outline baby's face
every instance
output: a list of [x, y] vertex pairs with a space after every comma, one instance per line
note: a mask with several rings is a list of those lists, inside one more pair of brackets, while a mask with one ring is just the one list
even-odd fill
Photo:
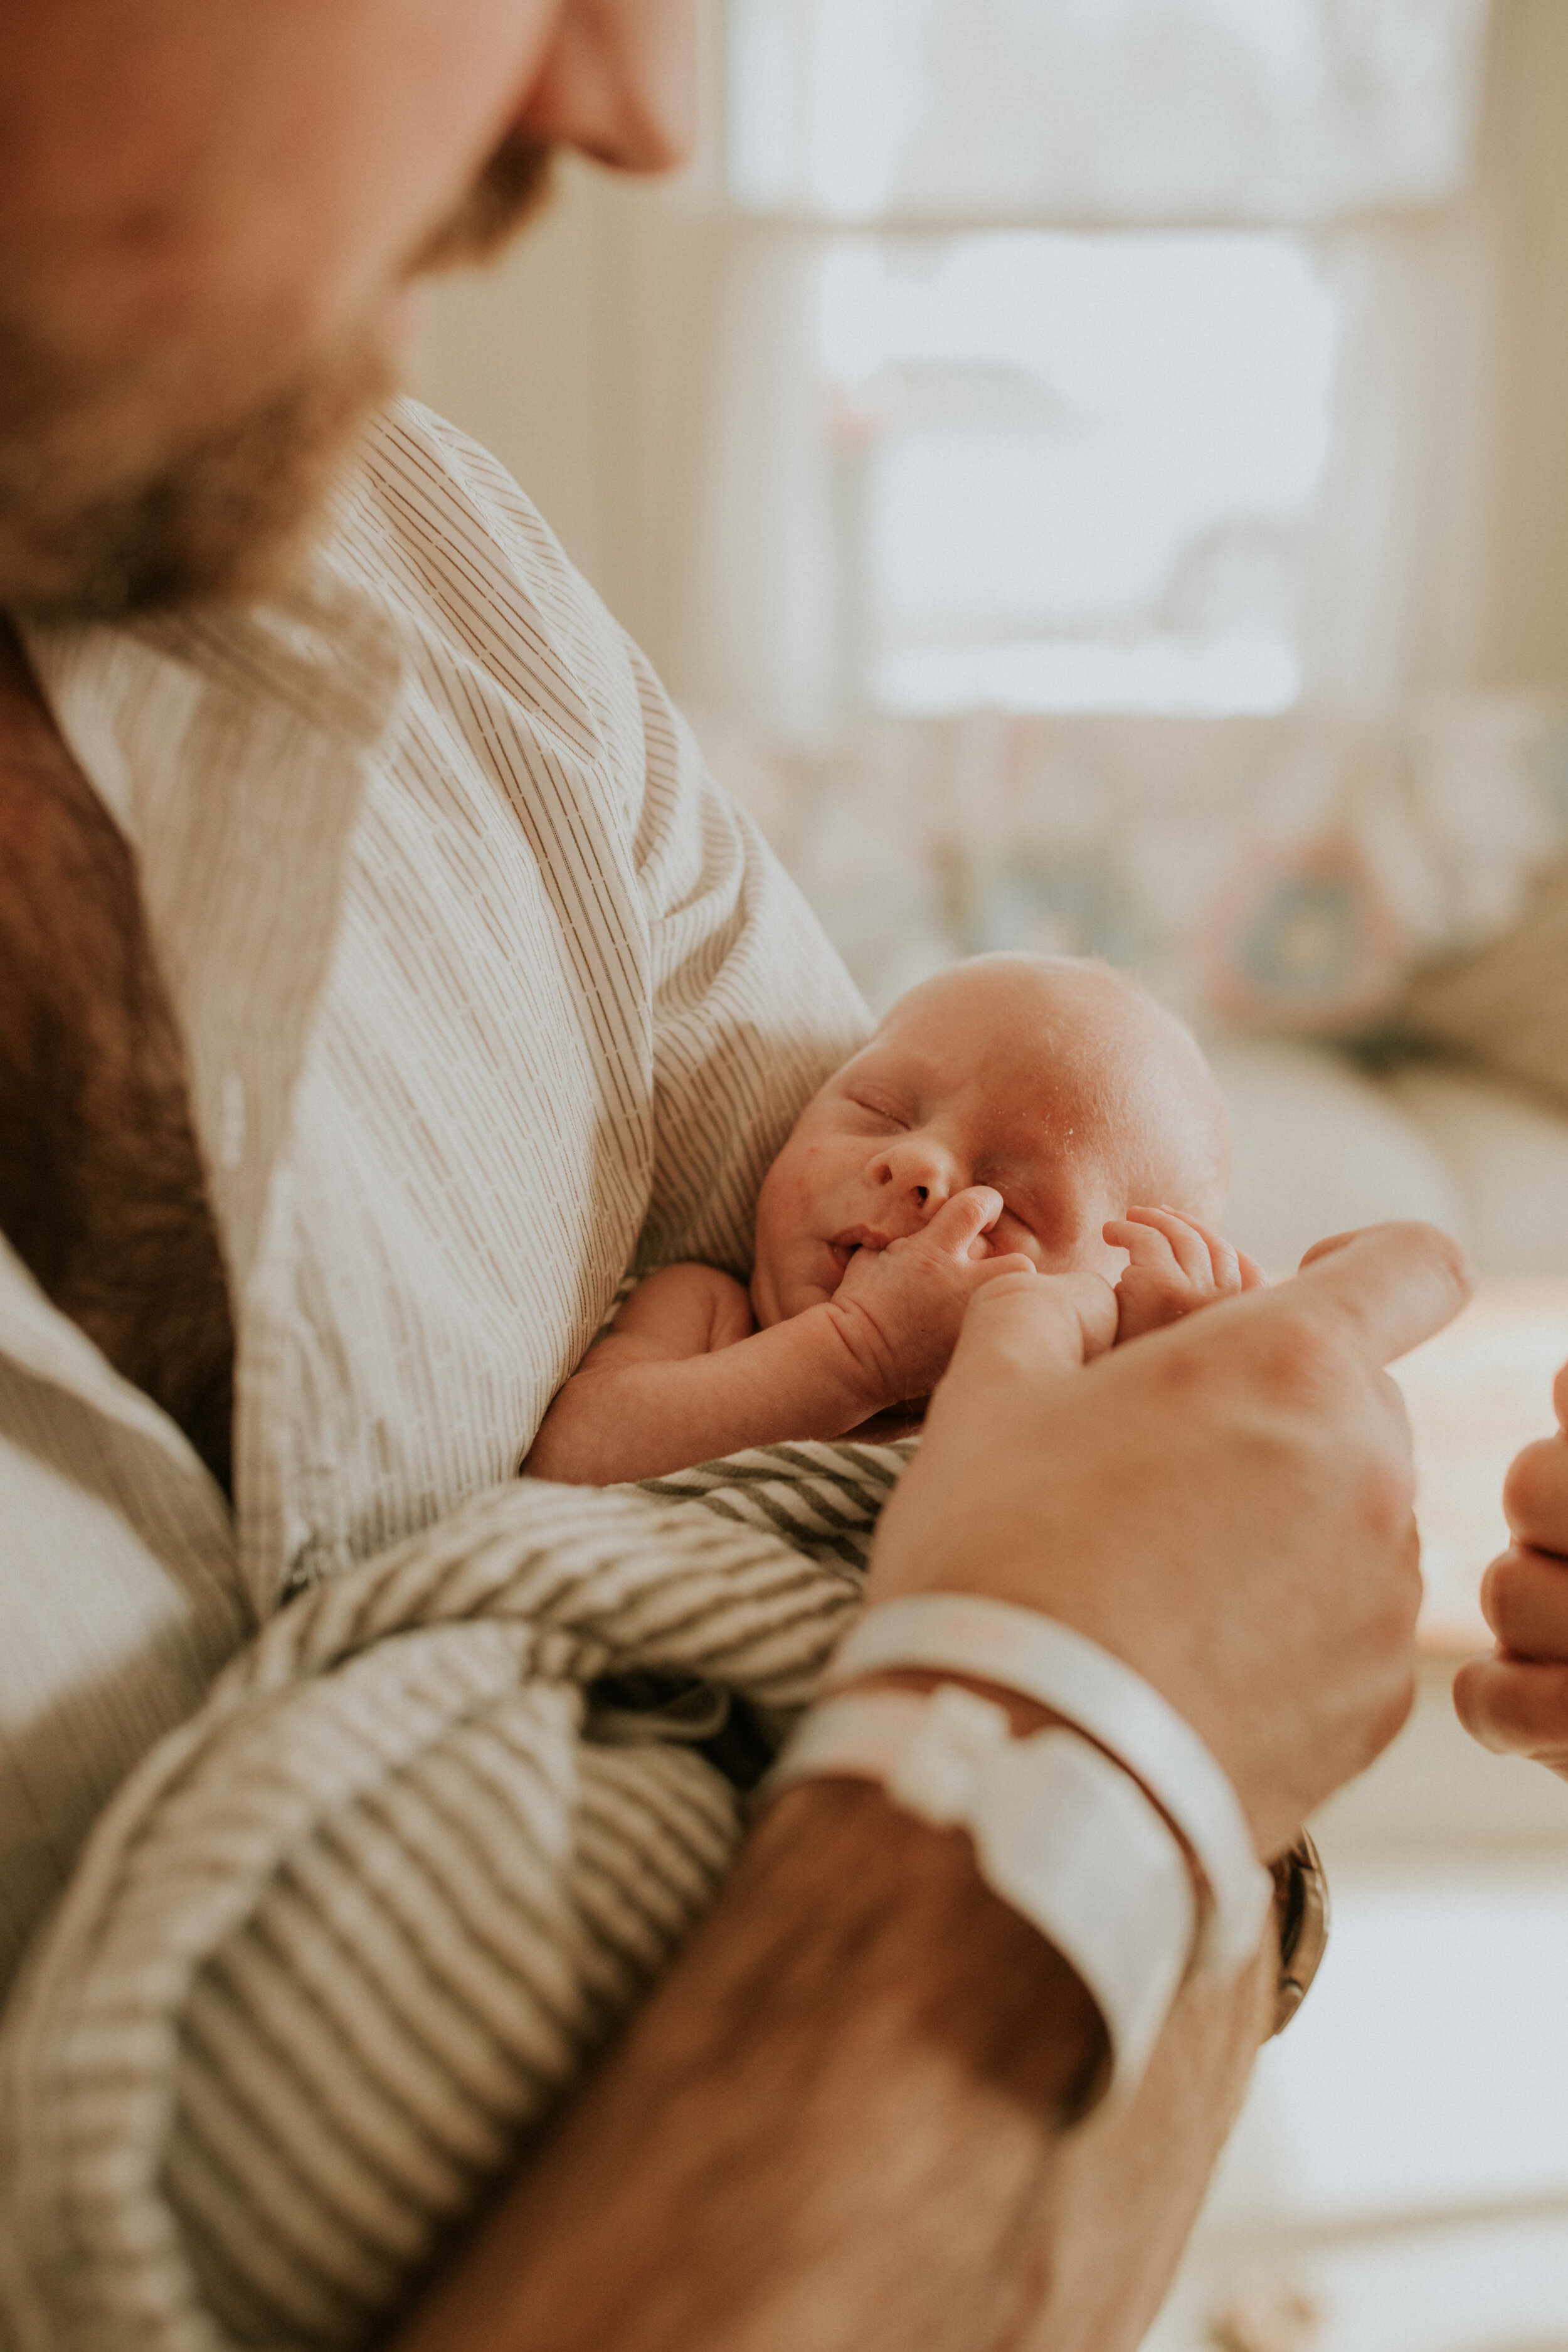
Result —
[[1091, 1269], [1115, 1280], [1126, 1257], [1103, 1241], [1101, 1227], [1133, 1205], [1169, 1205], [1213, 1215], [1223, 1181], [1223, 1118], [1214, 1083], [1194, 1042], [1158, 1007], [1113, 974], [1068, 961], [999, 955], [959, 966], [914, 990], [893, 1008], [869, 1043], [812, 1099], [766, 1178], [759, 1199], [752, 1302], [764, 1328], [832, 1297], [856, 1248], [884, 1245], [918, 1230], [955, 1193], [976, 1183], [995, 1189], [1005, 1207], [974, 1254], [1026, 1254], [1043, 1272]]

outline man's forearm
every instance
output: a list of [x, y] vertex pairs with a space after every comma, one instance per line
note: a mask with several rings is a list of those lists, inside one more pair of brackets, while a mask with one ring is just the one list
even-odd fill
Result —
[[[1208, 2015], [1202, 2079], [1185, 2080], [1183, 2129], [1163, 2137], [1159, 2113], [1115, 2121], [1151, 2145], [1161, 2183], [1153, 2239], [1135, 2243], [1122, 2222], [1135, 2199], [1124, 2148], [1104, 2185], [1061, 2158], [1068, 2120], [1105, 2055], [1100, 2015], [1066, 1962], [977, 1880], [966, 1840], [909, 1822], [871, 1789], [834, 1782], [791, 1791], [763, 1822], [713, 1913], [597, 2078], [399, 2338], [403, 2352], [927, 2352], [1057, 2339], [1035, 2333], [1062, 2296], [1089, 2314], [1084, 2345], [1136, 2340], [1100, 2331], [1103, 2314], [1145, 2324], [1232, 2112], [1259, 2031], [1257, 2000], [1239, 1995]], [[1106, 2130], [1094, 2122], [1065, 2143], [1094, 2162]], [[1070, 2257], [1100, 2231], [1092, 2278]]]

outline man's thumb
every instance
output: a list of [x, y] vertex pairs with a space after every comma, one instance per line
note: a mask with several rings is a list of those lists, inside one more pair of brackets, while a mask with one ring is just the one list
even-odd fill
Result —
[[1305, 1255], [1296, 1281], [1258, 1297], [1258, 1307], [1267, 1313], [1268, 1300], [1281, 1301], [1280, 1312], [1308, 1311], [1352, 1332], [1369, 1364], [1380, 1367], [1393, 1361], [1444, 1327], [1464, 1306], [1473, 1287], [1473, 1276], [1462, 1247], [1449, 1235], [1431, 1224], [1411, 1222], [1379, 1225], [1321, 1241]]
[[1045, 1276], [1023, 1273], [1000, 1275], [979, 1289], [969, 1303], [947, 1378], [966, 1383], [1001, 1380], [1034, 1382], [1076, 1370], [1110, 1348], [1118, 1327], [1114, 1290], [1102, 1276], [1087, 1271]]

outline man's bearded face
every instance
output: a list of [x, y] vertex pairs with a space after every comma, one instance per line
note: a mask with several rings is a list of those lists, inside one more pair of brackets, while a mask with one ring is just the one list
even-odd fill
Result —
[[[114, 618], [209, 597], [263, 593], [305, 531], [365, 415], [387, 397], [396, 380], [384, 318], [361, 326], [310, 359], [289, 383], [215, 429], [167, 436], [168, 445], [128, 460], [112, 424], [121, 361], [93, 366], [52, 350], [39, 304], [9, 295], [0, 278], [0, 602], [39, 615]], [[550, 148], [518, 131], [500, 142], [462, 200], [421, 243], [403, 276], [490, 257], [538, 206], [548, 190]]]

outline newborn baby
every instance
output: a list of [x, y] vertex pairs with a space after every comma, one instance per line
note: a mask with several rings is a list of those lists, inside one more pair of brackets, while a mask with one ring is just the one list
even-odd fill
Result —
[[1108, 966], [1063, 958], [996, 954], [953, 966], [903, 996], [864, 1047], [813, 1097], [766, 1176], [759, 1197], [751, 1289], [705, 1264], [673, 1264], [647, 1276], [552, 1403], [523, 1468], [528, 1475], [574, 1484], [650, 1477], [758, 1444], [858, 1433], [869, 1420], [928, 1396], [949, 1361], [969, 1299], [999, 1275], [1095, 1270], [1116, 1286], [1119, 1342], [1263, 1281], [1258, 1266], [1210, 1230], [1228, 1182], [1227, 1124], [1217, 1086], [1190, 1031], [1137, 984]]

